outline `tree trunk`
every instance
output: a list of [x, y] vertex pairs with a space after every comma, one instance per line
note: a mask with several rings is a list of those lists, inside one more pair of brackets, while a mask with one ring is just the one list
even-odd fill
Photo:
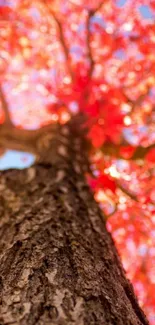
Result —
[[0, 182], [0, 325], [8, 324], [27, 325], [44, 325], [48, 324], [55, 325], [143, 325], [148, 323], [136, 300], [131, 284], [126, 278], [112, 239], [106, 229], [102, 214], [94, 200], [84, 178], [84, 171], [86, 163], [82, 146], [84, 142], [75, 134], [70, 135], [69, 128], [62, 127], [56, 137], [48, 137], [48, 150], [42, 156], [44, 161], [26, 170], [12, 170], [1, 173]]

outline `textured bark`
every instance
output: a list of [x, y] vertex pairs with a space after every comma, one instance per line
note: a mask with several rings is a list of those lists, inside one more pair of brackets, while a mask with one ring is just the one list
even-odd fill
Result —
[[106, 229], [103, 217], [91, 194], [84, 178], [84, 171], [86, 167], [86, 161], [81, 146], [83, 142], [75, 135], [70, 136], [69, 129], [64, 127], [56, 138], [48, 137], [51, 142], [49, 148], [43, 156], [43, 162], [23, 171], [12, 170], [1, 173], [0, 180], [0, 325], [8, 324], [27, 325], [44, 325], [48, 324], [57, 325], [144, 325], [148, 323], [136, 300], [131, 284], [126, 278], [112, 239]]

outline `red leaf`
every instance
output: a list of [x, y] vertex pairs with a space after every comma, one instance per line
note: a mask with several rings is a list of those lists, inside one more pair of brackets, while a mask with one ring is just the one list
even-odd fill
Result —
[[1, 19], [7, 19], [9, 15], [12, 11], [10, 7], [6, 6], [0, 6], [0, 15]]
[[146, 157], [145, 157], [148, 162], [155, 163], [155, 148], [152, 149], [147, 153]]
[[120, 148], [120, 155], [125, 159], [130, 159], [133, 155], [136, 149], [135, 147], [129, 146], [124, 146]]
[[90, 130], [88, 134], [88, 136], [91, 140], [94, 147], [97, 147], [95, 148], [102, 146], [105, 141], [105, 137], [104, 130], [100, 125], [96, 124], [94, 124]]
[[116, 184], [114, 180], [112, 179], [107, 175], [104, 174], [100, 176], [99, 177], [97, 181], [97, 186], [102, 188], [109, 189], [113, 192], [115, 192], [116, 188]]
[[108, 175], [103, 174], [101, 175], [97, 178], [93, 178], [88, 175], [87, 176], [87, 180], [89, 184], [89, 186], [94, 190], [92, 191], [96, 191], [100, 189], [109, 189], [113, 192], [117, 191], [116, 190], [116, 185], [115, 180], [114, 180]]

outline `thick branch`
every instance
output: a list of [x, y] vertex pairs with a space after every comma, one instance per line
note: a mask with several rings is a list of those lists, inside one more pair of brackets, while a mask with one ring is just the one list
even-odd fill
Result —
[[[13, 125], [7, 126], [5, 123], [0, 126], [0, 146], [6, 149], [10, 149], [30, 152], [36, 155], [39, 159], [43, 156], [45, 152], [52, 152], [53, 139], [56, 139], [56, 142], [61, 141], [62, 145], [65, 140], [65, 137], [62, 133], [62, 137], [60, 140], [60, 127], [62, 130], [62, 126], [59, 124], [50, 124], [39, 128], [34, 130], [22, 129], [17, 128]], [[71, 121], [68, 125], [70, 125], [70, 129], [74, 131], [79, 130], [80, 126], [84, 123], [85, 117], [81, 114], [78, 115], [71, 119]], [[81, 137], [86, 131], [81, 128]], [[64, 125], [64, 128], [67, 129], [67, 125]]]
[[38, 154], [38, 148], [39, 142], [42, 138], [43, 137], [45, 138], [48, 134], [53, 132], [55, 130], [56, 126], [57, 125], [48, 125], [38, 129], [34, 130], [19, 129], [12, 125], [9, 126], [5, 124], [4, 124], [0, 126], [0, 146], [5, 148], [8, 149], [31, 152], [31, 153]]
[[4, 92], [1, 85], [0, 86], [0, 99], [3, 111], [5, 115], [5, 123], [7, 126], [12, 125], [12, 123], [9, 110], [8, 104], [6, 99], [5, 96]]

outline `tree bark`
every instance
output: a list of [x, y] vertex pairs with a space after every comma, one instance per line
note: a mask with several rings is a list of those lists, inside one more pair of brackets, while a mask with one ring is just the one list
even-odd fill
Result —
[[144, 314], [139, 306], [131, 285], [126, 277], [112, 239], [106, 228], [102, 213], [93, 198], [84, 178], [87, 162], [85, 158], [83, 145], [84, 141], [72, 130], [65, 126], [61, 128], [56, 136], [48, 137], [48, 150], [41, 155], [43, 161], [26, 170], [10, 170], [1, 173], [0, 178], [0, 325], [8, 324], [25, 325], [117, 325], [144, 325], [148, 324]]

